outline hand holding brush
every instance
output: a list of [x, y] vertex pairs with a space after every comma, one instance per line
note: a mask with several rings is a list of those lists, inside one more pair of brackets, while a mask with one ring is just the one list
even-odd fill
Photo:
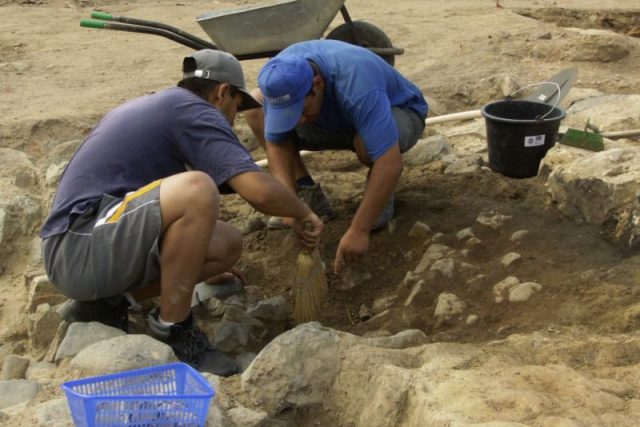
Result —
[[[294, 318], [297, 324], [317, 320], [320, 308], [326, 299], [328, 292], [327, 279], [324, 265], [321, 259], [318, 247], [303, 247], [300, 252], [297, 258], [295, 281], [295, 295]], [[314, 227], [309, 221], [304, 225], [305, 231], [311, 231]]]

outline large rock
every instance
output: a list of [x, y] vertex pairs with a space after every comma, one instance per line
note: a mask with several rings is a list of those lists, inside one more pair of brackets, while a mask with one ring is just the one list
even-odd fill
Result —
[[[241, 391], [226, 380], [212, 382], [219, 395], [208, 420], [233, 427], [238, 415], [249, 415], [258, 426], [267, 420], [282, 421], [281, 414], [314, 413], [317, 425], [341, 425], [376, 427], [448, 425], [486, 425], [505, 426], [528, 425], [554, 426], [559, 425], [637, 425], [639, 402], [629, 402], [640, 385], [636, 367], [640, 360], [640, 337], [627, 335], [603, 337], [573, 335], [569, 337], [544, 334], [513, 335], [504, 340], [481, 345], [449, 343], [435, 343], [406, 348], [394, 345], [388, 347], [379, 340], [362, 338], [323, 327], [317, 323], [307, 323], [285, 333], [264, 348], [240, 379]], [[234, 394], [251, 412], [247, 413], [229, 393]], [[422, 341], [421, 334], [416, 331], [409, 334]]]
[[[442, 343], [432, 344], [401, 351], [368, 348], [361, 345], [353, 345], [344, 349], [341, 356], [342, 366], [324, 403], [324, 410], [340, 416], [335, 424], [373, 427], [451, 425], [547, 425], [634, 425], [635, 417], [631, 411], [627, 412], [625, 396], [633, 391], [636, 381], [631, 369], [620, 369], [620, 379], [605, 381], [576, 369], [554, 363], [554, 357], [563, 351], [544, 353], [544, 349], [558, 344], [536, 337], [525, 337], [504, 344], [505, 352], [495, 346], [489, 353], [470, 345]], [[579, 356], [590, 340], [565, 343], [566, 359]], [[618, 361], [600, 361], [601, 366], [622, 363], [623, 354], [637, 346], [637, 341], [634, 346], [616, 352], [621, 355]], [[513, 353], [514, 347], [523, 347], [522, 359], [501, 355]], [[535, 362], [528, 358], [529, 354], [542, 356], [542, 360]]]
[[335, 330], [322, 327], [319, 323], [314, 322], [301, 325], [277, 337], [262, 350], [243, 374], [241, 378], [242, 390], [250, 395], [252, 400], [260, 402], [261, 406], [271, 414], [287, 407], [302, 407], [320, 404], [324, 400], [339, 369], [340, 363], [338, 350], [339, 336]]
[[445, 137], [441, 135], [438, 135], [419, 140], [409, 151], [403, 154], [403, 161], [406, 165], [413, 166], [422, 166], [434, 161], [449, 153], [450, 151], [450, 147]]
[[40, 389], [40, 386], [37, 382], [23, 379], [17, 379], [15, 380], [8, 380], [0, 381], [0, 409], [4, 409], [14, 405], [16, 405], [27, 402], [36, 397]]
[[66, 357], [72, 357], [78, 354], [79, 352], [93, 344], [113, 338], [126, 335], [125, 331], [102, 324], [98, 322], [74, 322], [68, 328], [65, 337], [57, 349], [54, 360], [56, 362]]
[[624, 242], [626, 246], [635, 247], [638, 243], [640, 232], [637, 228], [640, 221], [640, 207], [638, 201], [640, 190], [640, 149], [627, 148], [608, 150], [575, 161], [557, 168], [550, 174], [548, 182], [548, 191], [552, 200], [560, 211], [580, 222], [585, 222], [596, 225], [607, 225], [609, 236], [615, 240]]
[[178, 361], [171, 347], [146, 335], [138, 335], [134, 334], [117, 337], [98, 342], [83, 349], [71, 360], [70, 367], [94, 374], [103, 374], [135, 369]]
[[605, 131], [614, 131], [640, 128], [640, 95], [608, 95], [602, 96], [592, 97], [578, 101], [571, 106], [567, 111], [567, 116], [563, 123], [565, 125], [574, 127], [579, 129], [583, 129], [587, 121]]

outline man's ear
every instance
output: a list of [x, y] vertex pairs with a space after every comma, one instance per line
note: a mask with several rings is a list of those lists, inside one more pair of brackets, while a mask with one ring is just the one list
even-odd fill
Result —
[[313, 78], [312, 86], [313, 84], [314, 91], [323, 91], [324, 89], [324, 80], [322, 76], [320, 75], [315, 75]]
[[223, 98], [225, 93], [230, 89], [230, 85], [227, 83], [219, 83], [215, 88], [215, 89], [210, 92], [209, 97], [209, 102], [215, 106], [219, 106]]
[[225, 94], [227, 94], [231, 89], [231, 87], [229, 83], [220, 83], [216, 89], [218, 98], [223, 99]]

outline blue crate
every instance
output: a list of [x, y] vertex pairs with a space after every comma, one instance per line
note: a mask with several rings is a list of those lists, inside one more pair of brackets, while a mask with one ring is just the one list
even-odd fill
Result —
[[149, 427], [170, 426], [193, 427], [205, 425], [208, 409], [215, 392], [200, 373], [185, 363], [173, 363], [162, 365], [70, 381], [62, 384], [75, 424], [79, 427], [107, 427]]

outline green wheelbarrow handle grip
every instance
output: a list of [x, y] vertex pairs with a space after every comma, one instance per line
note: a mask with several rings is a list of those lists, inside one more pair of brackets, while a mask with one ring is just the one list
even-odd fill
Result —
[[81, 19], [80, 22], [80, 26], [90, 28], [94, 28], [101, 29], [105, 28], [105, 22], [100, 21], [91, 19]]
[[93, 11], [91, 14], [91, 18], [102, 20], [111, 20], [113, 19], [113, 15], [109, 13], [97, 11]]

